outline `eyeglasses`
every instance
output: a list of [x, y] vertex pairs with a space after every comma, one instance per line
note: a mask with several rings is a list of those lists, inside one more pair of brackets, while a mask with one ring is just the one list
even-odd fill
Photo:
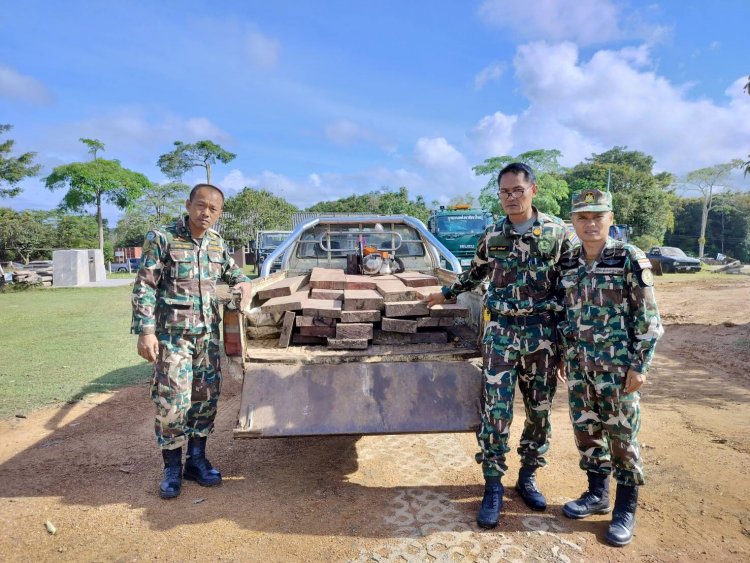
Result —
[[516, 188], [516, 189], [505, 191], [507, 190], [499, 190], [498, 193], [499, 197], [506, 199], [513, 197], [514, 199], [522, 197], [528, 188]]

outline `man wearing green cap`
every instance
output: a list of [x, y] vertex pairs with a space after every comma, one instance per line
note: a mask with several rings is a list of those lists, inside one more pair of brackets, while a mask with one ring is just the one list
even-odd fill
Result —
[[506, 463], [516, 384], [521, 392], [525, 410], [525, 419], [518, 450], [521, 460], [515, 491], [531, 510], [544, 511], [548, 503], [536, 483], [535, 472], [545, 465], [551, 437], [551, 407], [557, 384], [558, 348], [556, 340], [556, 322], [561, 307], [557, 295], [560, 257], [571, 247], [570, 237], [561, 219], [537, 210], [532, 203], [538, 189], [532, 168], [516, 161], [507, 165], [498, 173], [498, 196], [506, 216], [488, 229], [479, 241], [470, 269], [462, 273], [453, 284], [425, 298], [429, 306], [443, 303], [477, 287], [487, 278], [490, 284], [484, 298], [485, 326], [482, 342], [483, 368], [483, 390], [481, 400], [481, 420], [477, 435], [480, 450], [475, 459], [481, 464], [485, 483], [484, 493], [476, 521], [484, 529], [497, 527], [502, 509], [504, 490], [502, 479], [509, 467]]
[[565, 317], [558, 325], [563, 351], [559, 373], [560, 381], [567, 381], [570, 412], [576, 443], [581, 457], [580, 466], [587, 471], [589, 487], [579, 498], [564, 505], [563, 514], [574, 519], [610, 512], [609, 476], [614, 471], [617, 487], [613, 516], [606, 535], [608, 543], [621, 547], [631, 542], [633, 533], [639, 486], [645, 482], [637, 437], [640, 425], [639, 389], [645, 381], [656, 343], [663, 333], [654, 293], [651, 265], [644, 253], [634, 245], [611, 239], [608, 235], [613, 219], [611, 193], [593, 189], [576, 193], [572, 199], [572, 222], [581, 243], [562, 256], [559, 295], [565, 309]]

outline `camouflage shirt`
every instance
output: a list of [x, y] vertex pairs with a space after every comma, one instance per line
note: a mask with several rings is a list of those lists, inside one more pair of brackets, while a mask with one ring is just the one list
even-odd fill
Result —
[[200, 241], [194, 240], [187, 224], [189, 218], [185, 217], [172, 225], [148, 232], [144, 243], [140, 269], [133, 288], [132, 301], [133, 310], [131, 332], [137, 334], [167, 333], [172, 334], [198, 334], [209, 331], [217, 331], [220, 320], [219, 302], [216, 296], [216, 283], [221, 278], [231, 286], [249, 280], [230, 256], [224, 241], [217, 232], [209, 229]]
[[576, 247], [562, 258], [559, 294], [565, 308], [565, 318], [558, 326], [568, 359], [577, 357], [582, 369], [626, 373], [629, 367], [641, 372], [646, 372], [653, 357], [656, 343], [663, 333], [655, 296], [650, 262], [643, 252], [633, 245], [609, 238], [600, 256], [590, 266], [586, 262], [582, 247]]
[[492, 312], [506, 316], [524, 316], [562, 310], [555, 295], [559, 274], [558, 262], [562, 254], [570, 249], [572, 244], [564, 223], [557, 217], [539, 212], [534, 208], [537, 218], [530, 229], [522, 235], [518, 234], [507, 217], [487, 229], [478, 244], [470, 269], [463, 272], [451, 286], [443, 289], [443, 294], [450, 299], [462, 292], [472, 290], [489, 277], [489, 286], [485, 298], [485, 306]]

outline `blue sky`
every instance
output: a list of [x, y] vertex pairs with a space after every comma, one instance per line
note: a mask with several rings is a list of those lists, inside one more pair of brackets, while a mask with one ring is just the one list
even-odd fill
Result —
[[[620, 144], [655, 156], [657, 169], [680, 173], [746, 156], [750, 151], [750, 97], [741, 91], [750, 70], [750, 3], [745, 1], [683, 2], [624, 2], [608, 0], [362, 1], [132, 2], [44, 2], [28, 0], [9, 4], [0, 18], [0, 123], [11, 123], [17, 151], [36, 151], [46, 174], [56, 165], [88, 158], [79, 137], [96, 137], [107, 145], [104, 155], [145, 174], [153, 181], [165, 181], [155, 162], [174, 142], [212, 139], [239, 156], [229, 164], [216, 166], [212, 180], [231, 194], [247, 186], [267, 188], [299, 206], [382, 188], [406, 186], [412, 195], [445, 202], [453, 196], [479, 192], [486, 180], [473, 175], [471, 167], [490, 157], [540, 148], [557, 148], [563, 152], [563, 164], [572, 166], [591, 154]], [[46, 191], [40, 178], [25, 180], [21, 196], [0, 202], [17, 209], [52, 209], [58, 204], [63, 193]], [[740, 173], [733, 180], [737, 187], [748, 189]], [[119, 212], [108, 208], [106, 215], [113, 221]], [[202, 179], [198, 168], [187, 183]]]

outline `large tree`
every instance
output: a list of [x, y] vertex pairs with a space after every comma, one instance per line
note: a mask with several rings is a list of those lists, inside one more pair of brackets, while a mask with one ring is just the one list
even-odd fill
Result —
[[[32, 163], [37, 153], [32, 152], [28, 152], [12, 158], [10, 154], [16, 141], [8, 139], [0, 143], [0, 198], [7, 197], [14, 197], [21, 192], [21, 188], [16, 185], [25, 178], [34, 176], [38, 174], [40, 169], [40, 165]], [[13, 127], [8, 124], [0, 124], [0, 135], [9, 131]]]
[[6, 260], [20, 260], [27, 264], [31, 259], [40, 258], [49, 258], [51, 249], [54, 245], [54, 228], [47, 220], [49, 212], [39, 211], [29, 211], [17, 212], [8, 208], [0, 208], [0, 253]]
[[674, 218], [670, 204], [674, 196], [670, 187], [673, 177], [667, 172], [653, 173], [654, 158], [639, 151], [628, 151], [626, 147], [615, 147], [600, 154], [595, 154], [566, 172], [565, 177], [572, 193], [587, 189], [611, 190], [613, 197], [613, 204], [616, 223], [629, 225], [633, 230], [634, 239], [637, 245], [648, 248], [663, 241], [666, 231], [674, 227]]
[[684, 180], [684, 184], [690, 189], [700, 192], [702, 200], [702, 206], [700, 227], [698, 241], [698, 257], [702, 258], [704, 254], [704, 250], [706, 243], [706, 230], [709, 214], [714, 205], [715, 198], [717, 189], [728, 188], [727, 182], [732, 171], [737, 168], [741, 168], [744, 164], [741, 160], [736, 159], [726, 163], [720, 164], [695, 170], [687, 174]]
[[564, 171], [558, 160], [562, 155], [560, 151], [554, 150], [539, 149], [522, 153], [514, 157], [508, 155], [486, 159], [484, 163], [473, 167], [475, 174], [479, 176], [485, 175], [489, 176], [487, 183], [481, 190], [479, 201], [483, 208], [498, 216], [504, 213], [497, 194], [498, 188], [498, 174], [506, 165], [515, 162], [522, 162], [528, 165], [534, 170], [538, 187], [538, 193], [534, 200], [534, 205], [541, 211], [558, 215], [561, 211], [561, 206], [568, 197], [568, 187], [562, 175]]
[[247, 187], [234, 196], [227, 198], [224, 208], [225, 212], [219, 224], [224, 236], [229, 240], [245, 244], [255, 237], [256, 232], [260, 230], [290, 230], [292, 226], [292, 214], [300, 210], [297, 207], [267, 190]]
[[320, 213], [335, 212], [359, 213], [385, 215], [400, 214], [409, 215], [417, 218], [426, 223], [429, 217], [430, 212], [423, 197], [418, 195], [414, 200], [410, 200], [407, 187], [402, 187], [395, 191], [387, 188], [358, 195], [353, 195], [333, 201], [320, 202], [310, 207], [307, 211]]
[[175, 180], [179, 180], [190, 170], [194, 167], [203, 167], [206, 171], [206, 182], [211, 183], [211, 167], [218, 161], [226, 164], [234, 159], [236, 154], [229, 152], [210, 140], [203, 140], [191, 144], [187, 144], [180, 141], [173, 142], [176, 149], [159, 157], [157, 164], [163, 173], [168, 177]]
[[144, 175], [122, 167], [119, 161], [96, 158], [88, 162], [76, 162], [56, 167], [45, 180], [46, 187], [53, 191], [65, 188], [68, 189], [60, 205], [62, 210], [81, 211], [88, 206], [95, 206], [99, 233], [99, 248], [104, 250], [104, 235], [102, 215], [102, 204], [107, 201], [120, 209], [125, 209], [142, 195], [143, 191], [149, 187], [150, 183]]

